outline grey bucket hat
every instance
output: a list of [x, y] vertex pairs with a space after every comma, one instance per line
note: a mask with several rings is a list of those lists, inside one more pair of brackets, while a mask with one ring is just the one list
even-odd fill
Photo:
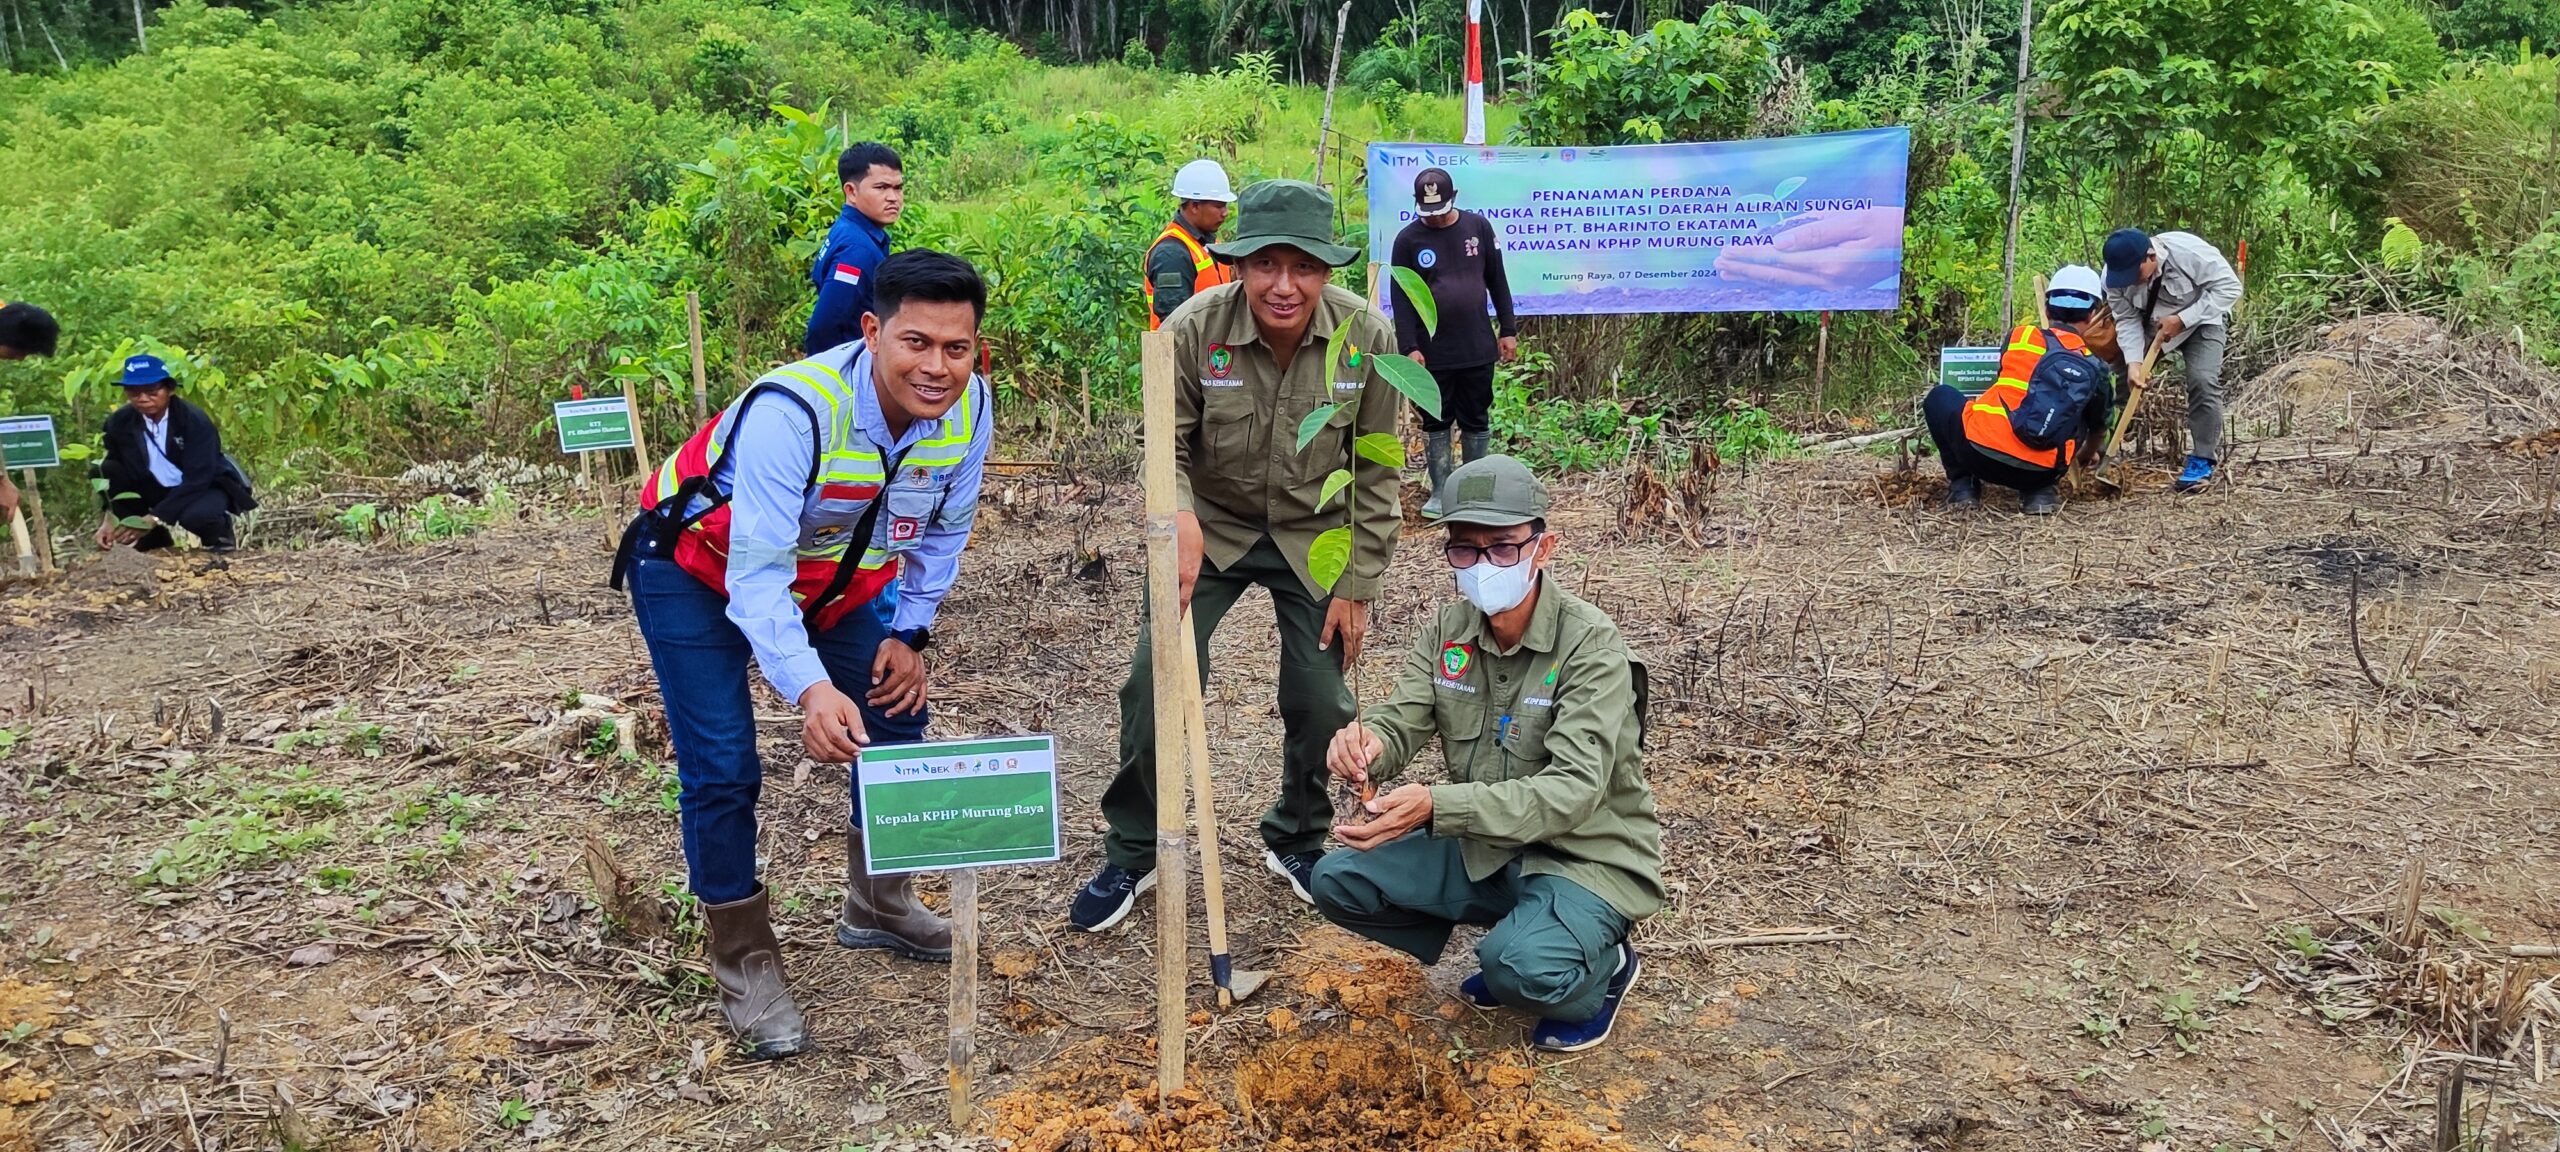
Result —
[[1278, 179], [1259, 182], [1244, 189], [1237, 201], [1238, 222], [1233, 240], [1207, 246], [1220, 259], [1231, 263], [1277, 244], [1301, 249], [1332, 267], [1342, 267], [1361, 259], [1360, 249], [1334, 242], [1332, 228], [1334, 200], [1324, 189], [1304, 181]]

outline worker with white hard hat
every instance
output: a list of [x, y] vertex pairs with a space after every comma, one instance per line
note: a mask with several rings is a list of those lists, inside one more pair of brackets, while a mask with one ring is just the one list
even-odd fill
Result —
[[1232, 280], [1232, 269], [1216, 261], [1208, 249], [1226, 220], [1236, 196], [1224, 169], [1215, 160], [1199, 159], [1184, 165], [1176, 174], [1171, 189], [1178, 206], [1175, 215], [1152, 244], [1145, 261], [1144, 291], [1148, 305], [1150, 330], [1155, 329], [1183, 303], [1199, 293]]
[[2025, 514], [2046, 516], [2061, 509], [2059, 482], [2074, 462], [2095, 451], [2106, 430], [2113, 394], [2109, 369], [2089, 351], [2078, 331], [2100, 305], [2106, 290], [2097, 271], [2073, 264], [2056, 271], [2044, 296], [2046, 325], [2021, 324], [2009, 334], [1996, 378], [1980, 395], [1968, 395], [1950, 383], [1939, 383], [1923, 401], [1924, 418], [1949, 481], [1949, 507], [1979, 508], [1985, 483], [2017, 489]]

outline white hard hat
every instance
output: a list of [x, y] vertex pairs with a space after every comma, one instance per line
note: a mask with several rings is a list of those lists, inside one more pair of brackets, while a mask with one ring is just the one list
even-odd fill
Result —
[[[2082, 265], [2068, 265], [2057, 270], [2048, 285], [2046, 294], [2048, 302], [2059, 302], [2068, 307], [2092, 307], [2105, 296], [2104, 281], [2096, 270]], [[2074, 298], [2067, 300], [2058, 299], [2066, 296]]]
[[1232, 190], [1228, 176], [1220, 164], [1210, 159], [1201, 159], [1186, 164], [1176, 174], [1172, 187], [1173, 196], [1180, 201], [1210, 201], [1233, 203], [1237, 198]]

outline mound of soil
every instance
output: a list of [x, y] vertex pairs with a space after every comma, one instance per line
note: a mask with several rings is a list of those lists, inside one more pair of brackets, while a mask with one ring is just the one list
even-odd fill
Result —
[[1231, 1147], [1245, 1142], [1286, 1152], [1457, 1152], [1491, 1148], [1568, 1152], [1619, 1147], [1595, 1128], [1614, 1124], [1615, 1116], [1542, 1099], [1533, 1089], [1538, 1072], [1516, 1051], [1478, 1055], [1429, 1020], [1410, 1013], [1432, 997], [1423, 967], [1403, 954], [1329, 927], [1314, 929], [1286, 965], [1285, 977], [1318, 1006], [1304, 1013], [1279, 1008], [1264, 1017], [1276, 1038], [1242, 1053], [1233, 1067], [1232, 1108], [1196, 1081], [1161, 1107], [1152, 1081], [1153, 1048], [1109, 1037], [1064, 1052], [1034, 1084], [990, 1102], [990, 1133], [1017, 1152], [1150, 1152]]
[[2291, 406], [2290, 423], [2306, 430], [2323, 431], [2353, 423], [2359, 409], [2373, 417], [2404, 416], [2415, 394], [2431, 394], [2437, 371], [2454, 344], [2440, 323], [2429, 316], [2386, 314], [2355, 318], [2322, 331], [2320, 347], [2291, 357], [2253, 382], [2249, 389], [2271, 407]]

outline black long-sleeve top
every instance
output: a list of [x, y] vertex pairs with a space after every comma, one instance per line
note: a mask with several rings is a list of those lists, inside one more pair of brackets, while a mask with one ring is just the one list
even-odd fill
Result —
[[[1438, 331], [1428, 336], [1399, 284], [1391, 288], [1399, 347], [1424, 352], [1426, 368], [1437, 370], [1475, 367], [1494, 362], [1498, 356], [1497, 336], [1516, 336], [1517, 323], [1496, 229], [1482, 216], [1462, 209], [1449, 227], [1434, 227], [1419, 218], [1400, 231], [1391, 249], [1391, 265], [1415, 270], [1430, 287], [1438, 310]], [[1494, 322], [1485, 322], [1489, 298]]]

